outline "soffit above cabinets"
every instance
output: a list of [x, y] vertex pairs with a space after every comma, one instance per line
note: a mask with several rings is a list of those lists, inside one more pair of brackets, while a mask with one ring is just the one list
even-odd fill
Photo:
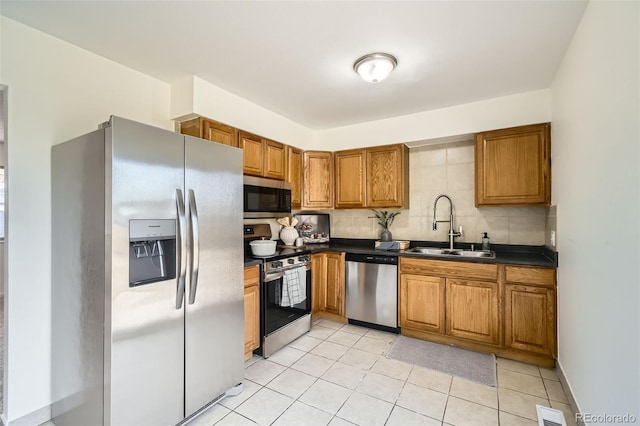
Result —
[[[270, 1], [266, 2], [177, 1], [107, 2], [19, 1], [4, 0], [0, 11], [3, 15], [112, 60], [169, 83], [191, 76], [195, 76], [312, 129], [328, 129], [536, 90], [548, 88], [587, 5], [586, 1], [537, 1], [383, 2], [379, 1], [333, 2]], [[392, 75], [378, 84], [363, 82], [353, 70], [353, 63], [359, 56], [376, 51], [390, 52], [399, 62]]]

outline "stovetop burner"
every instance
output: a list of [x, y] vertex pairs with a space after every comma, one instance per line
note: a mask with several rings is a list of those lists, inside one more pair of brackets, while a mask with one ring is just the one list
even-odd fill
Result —
[[274, 254], [266, 256], [257, 256], [253, 255], [249, 244], [251, 241], [263, 238], [266, 239], [272, 239], [271, 228], [269, 224], [254, 224], [250, 225], [244, 225], [245, 257], [251, 257], [262, 260], [263, 262], [278, 261], [283, 259], [292, 258], [297, 256], [306, 255], [310, 253], [309, 249], [279, 245], [278, 245]]

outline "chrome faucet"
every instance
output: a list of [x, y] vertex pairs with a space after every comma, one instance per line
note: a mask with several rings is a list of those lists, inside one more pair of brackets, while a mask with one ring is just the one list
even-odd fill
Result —
[[[448, 196], [443, 194], [438, 196], [435, 200], [434, 205], [434, 210], [433, 217], [434, 215], [433, 224], [433, 230], [437, 230], [437, 223], [442, 222], [450, 222], [450, 228], [448, 233], [449, 241], [449, 247], [452, 251], [454, 247], [454, 238], [462, 236], [461, 229], [460, 232], [454, 231], [454, 221], [453, 206], [451, 198]], [[444, 197], [449, 201], [450, 207], [450, 220], [436, 220], [436, 214], [437, 204], [440, 198]]]

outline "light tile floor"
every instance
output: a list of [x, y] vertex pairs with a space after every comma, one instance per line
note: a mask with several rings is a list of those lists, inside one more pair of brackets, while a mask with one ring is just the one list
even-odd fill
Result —
[[326, 320], [316, 320], [311, 331], [267, 359], [255, 356], [246, 363], [244, 391], [239, 396], [227, 398], [190, 424], [195, 426], [260, 424], [265, 425], [377, 425], [534, 426], [538, 425], [535, 405], [540, 404], [562, 410], [569, 425], [575, 425], [573, 414], [555, 371], [501, 358], [497, 360], [498, 387], [494, 388], [384, 357], [398, 336], [393, 334]]
[[501, 358], [497, 359], [498, 388], [487, 386], [384, 357], [398, 335], [325, 320], [316, 320], [311, 331], [267, 359], [255, 356], [246, 363], [244, 389], [240, 395], [225, 399], [191, 422], [189, 426], [281, 425], [306, 426], [380, 425], [393, 426], [419, 425], [490, 426], [538, 426], [535, 404], [549, 406], [563, 411], [569, 426], [575, 426], [574, 417], [555, 371]]

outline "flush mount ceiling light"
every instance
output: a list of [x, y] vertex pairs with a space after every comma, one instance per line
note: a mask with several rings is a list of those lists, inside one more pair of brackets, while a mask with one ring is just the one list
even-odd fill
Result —
[[387, 53], [378, 52], [365, 55], [356, 60], [353, 67], [354, 71], [364, 80], [371, 83], [376, 83], [385, 79], [393, 70], [397, 64], [397, 58]]

